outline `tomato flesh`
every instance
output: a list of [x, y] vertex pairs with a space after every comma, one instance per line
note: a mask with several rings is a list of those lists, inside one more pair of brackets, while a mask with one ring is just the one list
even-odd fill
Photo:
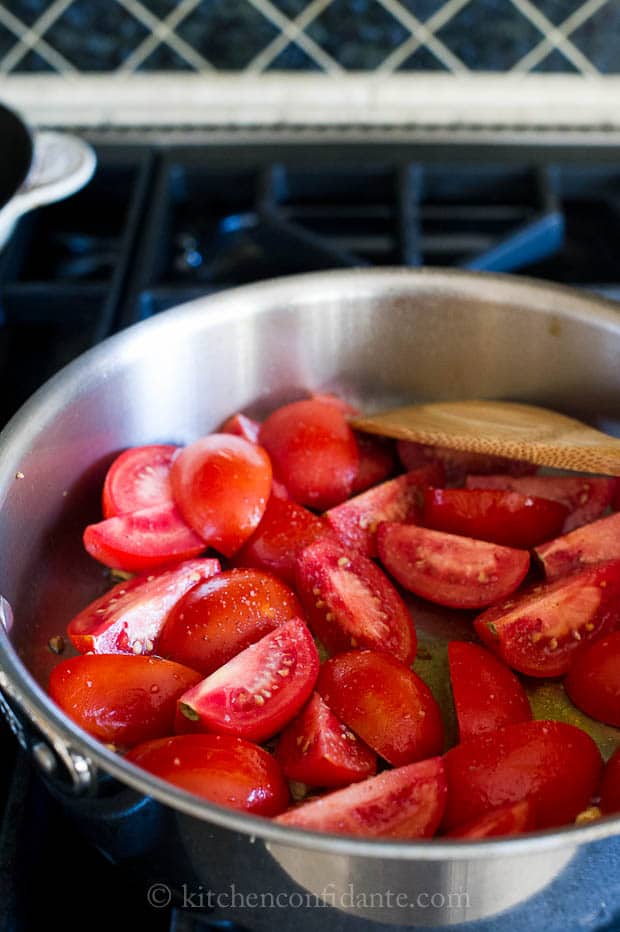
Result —
[[68, 635], [74, 645], [80, 652], [149, 654], [156, 650], [159, 635], [173, 607], [192, 587], [221, 571], [219, 561], [215, 559], [189, 560], [171, 569], [147, 576], [139, 576], [120, 583], [87, 606], [70, 621], [67, 628]]
[[511, 667], [521, 673], [535, 677], [558, 676], [566, 673], [577, 655], [589, 642], [615, 628], [620, 620], [620, 560], [599, 565], [548, 584], [537, 586], [512, 599], [494, 606], [478, 616], [474, 623], [476, 632], [485, 645]]
[[524, 688], [513, 672], [485, 649], [477, 645], [459, 641], [451, 641], [448, 646], [448, 655], [451, 685], [459, 728], [460, 741], [466, 741], [478, 735], [494, 731], [499, 728], [531, 719], [532, 713]]
[[600, 790], [600, 807], [603, 813], [608, 814], [620, 812], [620, 747], [613, 754], [607, 763], [604, 770]]
[[166, 738], [141, 744], [129, 753], [126, 759], [137, 766], [187, 791], [219, 805], [266, 817], [276, 816], [285, 809], [289, 801], [288, 787], [277, 763], [271, 755], [256, 745], [235, 736], [210, 735], [185, 735]]
[[415, 523], [420, 516], [423, 499], [423, 489], [427, 486], [441, 486], [444, 480], [443, 469], [439, 464], [431, 464], [400, 476], [355, 497], [328, 511], [325, 516], [339, 538], [347, 548], [352, 548], [364, 556], [373, 558], [378, 556], [376, 536], [378, 525], [384, 521], [407, 523]]
[[443, 746], [443, 725], [440, 710], [429, 688], [414, 672], [390, 655], [369, 650], [345, 652], [327, 661], [321, 666], [316, 689], [333, 712], [359, 737], [390, 764], [397, 767], [441, 753]]
[[382, 773], [294, 808], [275, 819], [280, 824], [316, 831], [365, 837], [400, 838], [428, 838], [434, 835], [441, 820], [446, 800], [446, 787], [443, 765], [440, 758], [436, 757]]
[[528, 571], [530, 560], [528, 552], [482, 541], [410, 525], [386, 522], [378, 527], [377, 540], [380, 560], [393, 577], [407, 589], [434, 603], [456, 608], [475, 609], [490, 605], [513, 592], [522, 582]]
[[536, 548], [535, 553], [543, 567], [546, 577], [550, 580], [560, 578], [591, 564], [620, 559], [620, 514], [615, 513], [549, 541]]
[[275, 753], [276, 759], [280, 762], [284, 774], [288, 779], [298, 781], [313, 787], [341, 787], [361, 780], [376, 773], [377, 761], [375, 753], [362, 742], [342, 723], [321, 698], [316, 691], [298, 717], [287, 726], [280, 737]]
[[359, 453], [359, 465], [352, 489], [352, 494], [358, 494], [384, 481], [394, 470], [394, 444], [388, 440], [361, 433], [354, 433]]
[[264, 513], [271, 490], [272, 472], [269, 457], [261, 447], [241, 437], [222, 433], [203, 437], [181, 450], [174, 460], [171, 470], [171, 482], [174, 499], [183, 517], [194, 531], [208, 544], [228, 557], [232, 556], [257, 527]]
[[355, 647], [369, 648], [392, 654], [409, 665], [415, 657], [417, 643], [415, 631], [408, 608], [388, 578], [371, 560], [356, 554], [349, 555], [339, 543], [321, 539], [303, 550], [297, 560], [296, 587], [302, 601], [309, 626], [331, 655]]
[[620, 728], [620, 631], [616, 631], [594, 641], [577, 656], [571, 666], [564, 683], [565, 688], [573, 704], [592, 718]]
[[195, 586], [184, 595], [171, 611], [159, 638], [158, 649], [160, 654], [190, 666], [207, 676], [248, 646], [260, 639], [283, 622], [301, 615], [302, 610], [295, 593], [275, 576], [251, 569], [238, 569], [221, 573]]
[[79, 726], [100, 741], [120, 747], [128, 747], [147, 740], [164, 736], [172, 733], [177, 699], [200, 680], [200, 674], [182, 665], [159, 658], [123, 655], [80, 655], [60, 662], [52, 671], [49, 687], [51, 697]]
[[295, 716], [310, 696], [317, 678], [319, 663], [317, 650], [309, 630], [299, 618], [283, 623], [256, 643], [248, 647], [180, 698], [180, 711], [189, 718], [201, 722], [204, 729], [234, 735], [255, 741], [262, 741], [273, 736]]
[[491, 837], [520, 834], [536, 829], [535, 810], [533, 804], [528, 800], [521, 801], [496, 808], [484, 815], [457, 827], [448, 833], [448, 837], [458, 838], [471, 840]]
[[447, 483], [455, 485], [463, 484], [468, 473], [497, 473], [502, 472], [517, 476], [529, 475], [536, 472], [537, 467], [527, 462], [479, 453], [454, 450], [446, 447], [423, 444], [411, 441], [397, 441], [397, 453], [406, 470], [416, 469], [431, 462], [441, 463], [445, 470]]
[[276, 478], [283, 482], [294, 500], [300, 504], [322, 510], [329, 508], [345, 500], [352, 492], [359, 468], [359, 454], [355, 437], [346, 420], [344, 412], [335, 404], [314, 399], [290, 403], [274, 411], [261, 426], [259, 439], [271, 458]]
[[457, 745], [444, 755], [448, 787], [448, 800], [443, 822], [444, 828], [449, 831], [460, 825], [487, 815], [491, 810], [527, 799], [533, 804], [538, 829], [551, 828], [569, 823], [588, 806], [597, 788], [602, 766], [600, 751], [590, 737], [578, 727], [555, 721], [531, 721], [512, 725]]

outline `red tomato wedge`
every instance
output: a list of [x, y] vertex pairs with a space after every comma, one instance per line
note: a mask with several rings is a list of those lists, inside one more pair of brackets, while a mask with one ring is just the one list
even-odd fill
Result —
[[452, 748], [444, 757], [448, 787], [448, 800], [443, 822], [444, 828], [449, 831], [467, 822], [487, 815], [491, 810], [527, 799], [533, 804], [537, 828], [542, 829], [560, 826], [573, 821], [579, 812], [586, 808], [597, 788], [602, 766], [601, 755], [595, 743], [585, 732], [575, 726], [555, 721], [532, 721], [516, 724], [481, 736]]
[[271, 458], [275, 475], [286, 487], [294, 500], [300, 504], [322, 510], [332, 507], [346, 499], [352, 492], [359, 468], [359, 454], [355, 437], [339, 405], [315, 399], [292, 402], [274, 411], [261, 426], [259, 439]]
[[509, 666], [521, 673], [537, 677], [561, 676], [567, 672], [578, 653], [592, 640], [614, 629], [620, 620], [620, 560], [602, 564], [548, 584], [534, 587], [517, 597], [494, 606], [478, 616], [474, 623], [476, 632], [482, 641]]
[[179, 447], [172, 445], [147, 445], [128, 449], [119, 455], [110, 466], [105, 478], [102, 497], [103, 513], [106, 518], [172, 502], [172, 495], [169, 476], [172, 459]]
[[171, 611], [158, 641], [158, 652], [162, 655], [188, 665], [207, 676], [248, 646], [260, 639], [283, 622], [302, 615], [301, 606], [294, 592], [275, 576], [251, 569], [238, 569], [221, 573], [195, 586], [184, 595]]
[[316, 691], [298, 717], [291, 722], [282, 733], [275, 752], [276, 759], [280, 762], [284, 774], [288, 779], [298, 781], [312, 787], [341, 787], [364, 779], [376, 773], [377, 761], [375, 753], [358, 739], [337, 717], [321, 698]]
[[620, 559], [620, 513], [616, 513], [600, 519], [547, 542], [536, 548], [535, 553], [543, 567], [546, 577], [550, 580], [556, 579], [593, 564]]
[[603, 813], [607, 814], [620, 812], [620, 748], [618, 748], [611, 757], [607, 763], [604, 770], [600, 790], [600, 807]]
[[387, 577], [371, 560], [356, 554], [349, 555], [339, 543], [328, 540], [319, 540], [303, 550], [298, 557], [296, 576], [296, 587], [305, 609], [305, 616], [311, 629], [331, 655], [357, 647], [374, 649], [391, 654], [408, 665], [414, 660], [417, 644], [415, 631], [409, 610], [399, 594]]
[[258, 746], [238, 738], [225, 735], [182, 735], [145, 743], [133, 749], [126, 757], [128, 761], [162, 779], [166, 780], [187, 791], [219, 805], [266, 817], [276, 816], [286, 808], [289, 802], [289, 790], [278, 764], [270, 754]]
[[448, 837], [458, 838], [469, 840], [500, 836], [519, 834], [535, 830], [536, 826], [534, 805], [528, 800], [521, 801], [494, 809], [488, 813], [457, 827], [448, 833]]
[[422, 516], [422, 523], [428, 527], [440, 531], [486, 541], [509, 547], [528, 549], [557, 535], [561, 530], [568, 512], [567, 507], [559, 502], [522, 495], [512, 491], [475, 489], [428, 489], [424, 492]]
[[525, 551], [415, 526], [389, 522], [380, 525], [377, 536], [379, 555], [384, 566], [405, 588], [435, 603], [455, 608], [474, 609], [490, 605], [512, 593], [522, 582], [529, 569], [530, 555]]
[[532, 719], [532, 713], [524, 688], [514, 673], [485, 649], [477, 645], [459, 641], [451, 641], [448, 646], [448, 655], [451, 685], [459, 728], [459, 736], [461, 742], [508, 725]]
[[226, 420], [221, 426], [218, 431], [220, 433], [229, 433], [243, 438], [253, 443], [258, 443], [258, 439], [261, 423], [241, 413], [237, 413]]
[[391, 655], [366, 650], [344, 653], [327, 661], [321, 666], [316, 689], [335, 714], [369, 746], [392, 765], [399, 766], [441, 753], [443, 746], [443, 725], [440, 710], [428, 686], [411, 670]]
[[323, 517], [319, 517], [291, 500], [284, 500], [272, 494], [263, 518], [255, 532], [236, 554], [234, 560], [235, 566], [252, 567], [273, 572], [291, 586], [295, 584], [295, 570], [297, 554], [306, 546], [321, 538], [327, 537], [334, 538], [334, 533]]
[[152, 653], [156, 648], [159, 635], [172, 608], [192, 587], [220, 571], [219, 561], [215, 559], [203, 559], [184, 562], [171, 569], [147, 576], [139, 576], [118, 584], [86, 607], [68, 623], [67, 632], [74, 646], [82, 653], [93, 652], [98, 654], [115, 653]]
[[205, 729], [234, 735], [255, 741], [262, 741], [274, 735], [295, 716], [310, 696], [317, 678], [319, 663], [317, 650], [309, 630], [300, 619], [293, 619], [283, 624], [246, 649], [182, 696], [180, 700], [180, 711], [189, 718], [201, 722]]
[[206, 549], [205, 541], [189, 527], [174, 504], [157, 505], [127, 514], [119, 515], [86, 527], [83, 536], [84, 547], [92, 557], [107, 566], [134, 573], [138, 573], [171, 565], [198, 555]]
[[592, 718], [620, 728], [620, 631], [616, 631], [598, 639], [585, 648], [575, 659], [564, 682], [565, 689], [574, 705]]
[[369, 777], [364, 781], [307, 802], [277, 817], [276, 823], [309, 830], [347, 835], [399, 839], [433, 837], [438, 827], [445, 807], [446, 789], [444, 770], [441, 758], [436, 757]]
[[118, 655], [82, 655], [61, 661], [52, 671], [49, 687], [50, 696], [78, 725], [98, 740], [121, 747], [129, 747], [143, 741], [172, 734], [177, 699], [200, 680], [200, 674], [182, 665], [158, 658]]
[[567, 533], [575, 528], [599, 518], [610, 504], [617, 484], [616, 478], [559, 476], [542, 476], [516, 477], [508, 475], [468, 475], [466, 481], [466, 489], [501, 489], [513, 491], [525, 495], [557, 501], [570, 509], [562, 528], [562, 533]]
[[329, 510], [325, 516], [336, 534], [345, 546], [353, 549], [367, 557], [378, 557], [376, 534], [379, 524], [384, 521], [414, 523], [420, 517], [423, 500], [423, 489], [428, 486], [442, 486], [444, 479], [443, 468], [438, 464], [431, 464], [381, 484]]
[[374, 437], [368, 434], [354, 433], [359, 453], [359, 461], [358, 470], [352, 488], [352, 493], [357, 494], [382, 482], [393, 472], [395, 456], [393, 443], [384, 438]]
[[445, 469], [447, 483], [457, 485], [462, 484], [469, 473], [495, 473], [502, 472], [517, 476], [529, 475], [536, 472], [537, 467], [524, 461], [512, 460], [486, 454], [454, 450], [446, 447], [427, 445], [411, 441], [397, 441], [397, 453], [406, 470], [413, 470], [432, 462], [440, 462]]
[[183, 449], [175, 458], [171, 470], [171, 482], [174, 499], [184, 519], [205, 542], [228, 557], [232, 556], [257, 527], [264, 513], [271, 490], [272, 472], [269, 457], [261, 447], [239, 436], [221, 433], [201, 438]]

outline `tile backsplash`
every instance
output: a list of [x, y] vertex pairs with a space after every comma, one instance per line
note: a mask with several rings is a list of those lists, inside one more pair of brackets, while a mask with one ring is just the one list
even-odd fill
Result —
[[0, 73], [16, 75], [27, 73], [70, 74], [164, 72], [245, 72], [251, 74], [288, 71], [339, 74], [353, 72], [403, 73], [420, 71], [458, 74], [488, 72], [602, 75], [620, 75], [620, 0], [421, 0], [180, 0], [52, 0], [9, 0], [0, 4]]

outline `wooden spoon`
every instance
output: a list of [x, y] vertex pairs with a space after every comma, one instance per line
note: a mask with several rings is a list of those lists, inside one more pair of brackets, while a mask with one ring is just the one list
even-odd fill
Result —
[[576, 420], [541, 407], [501, 401], [470, 400], [454, 402], [442, 402], [407, 406], [375, 415], [350, 418], [350, 424], [358, 430], [399, 439], [528, 461], [532, 463], [582, 472], [620, 476], [620, 440], [603, 433]]

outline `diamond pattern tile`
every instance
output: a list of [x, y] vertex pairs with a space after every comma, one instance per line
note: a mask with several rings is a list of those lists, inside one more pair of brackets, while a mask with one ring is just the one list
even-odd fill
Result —
[[16, 38], [14, 33], [0, 24], [0, 62], [4, 56], [15, 44]]
[[583, 5], [583, 0], [536, 0], [535, 5], [538, 9], [553, 25], [557, 26], [573, 14]]
[[23, 56], [13, 69], [15, 73], [48, 73], [52, 74], [57, 73], [55, 68], [39, 54], [31, 50]]
[[473, 0], [436, 33], [439, 39], [472, 71], [503, 71], [510, 68], [533, 48], [543, 37], [542, 33], [509, 2], [498, 4], [493, 0]]
[[203, 0], [195, 10], [177, 27], [176, 32], [180, 37], [216, 68], [226, 71], [243, 69], [263, 48], [279, 34], [278, 28], [261, 14], [255, 7], [245, 0]]
[[320, 67], [314, 59], [296, 44], [291, 43], [277, 55], [275, 59], [267, 66], [266, 71], [321, 71]]
[[153, 52], [137, 66], [136, 71], [142, 72], [165, 71], [189, 71], [191, 72], [195, 70], [190, 63], [169, 46], [165, 44], [161, 44], [155, 48]]
[[446, 67], [439, 60], [426, 46], [422, 46], [410, 55], [397, 67], [396, 71], [447, 71]]
[[570, 37], [574, 45], [604, 74], [620, 74], [620, 3], [615, 0], [611, 0], [589, 19], [573, 32]]
[[409, 38], [410, 32], [382, 6], [378, 3], [369, 3], [365, 0], [335, 0], [305, 31], [319, 46], [327, 52], [343, 67], [348, 70], [371, 70], [377, 67], [389, 53]]
[[533, 73], [574, 73], [579, 73], [578, 68], [559, 51], [555, 49], [540, 62], [531, 69]]
[[43, 0], [11, 0], [11, 2], [6, 4], [11, 13], [27, 25], [30, 26], [37, 20], [49, 5]]
[[84, 72], [115, 70], [148, 34], [148, 29], [123, 7], [109, 0], [105, 2], [93, 2], [89, 0], [75, 0], [44, 34], [45, 40], [64, 56], [72, 65]]

